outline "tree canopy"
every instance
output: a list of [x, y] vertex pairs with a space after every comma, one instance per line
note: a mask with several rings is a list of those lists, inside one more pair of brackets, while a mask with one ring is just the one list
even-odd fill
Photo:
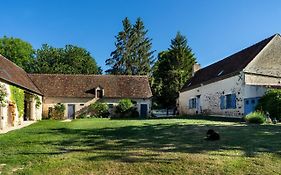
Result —
[[47, 73], [52, 74], [56, 73], [67, 74], [102, 74], [101, 68], [97, 66], [96, 62], [94, 59], [86, 49], [72, 45], [67, 45], [63, 48], [57, 48], [50, 46], [47, 44], [43, 44], [41, 48], [36, 51], [36, 57], [32, 66], [29, 72], [36, 73]]
[[0, 38], [0, 54], [2, 55], [16, 64], [20, 67], [27, 71], [29, 71], [30, 65], [32, 64], [35, 52], [31, 44], [18, 38], [8, 37], [4, 36], [3, 38]]
[[192, 68], [196, 61], [196, 59], [190, 47], [188, 46], [186, 37], [182, 35], [178, 32], [175, 37], [175, 38], [171, 40], [171, 44], [169, 49], [165, 51], [160, 52], [158, 55], [158, 59], [153, 67], [152, 74], [152, 88], [154, 96], [154, 99], [158, 105], [167, 108], [174, 107], [176, 104], [176, 99], [178, 96], [179, 91], [180, 91], [184, 84], [191, 76], [192, 72]]
[[147, 75], [150, 73], [151, 65], [153, 62], [153, 55], [151, 39], [146, 36], [148, 32], [145, 28], [143, 21], [139, 17], [136, 21], [134, 25], [132, 25], [129, 19], [125, 18], [122, 22], [123, 26], [123, 30], [119, 32], [117, 36], [115, 36], [116, 40], [115, 45], [116, 49], [111, 53], [110, 57], [106, 61], [106, 65], [112, 67], [105, 72], [112, 74], [135, 75]]

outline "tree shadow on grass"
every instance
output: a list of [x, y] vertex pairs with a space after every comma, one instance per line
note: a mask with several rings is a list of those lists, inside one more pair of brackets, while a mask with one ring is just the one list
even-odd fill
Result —
[[[76, 129], [64, 128], [51, 129], [50, 132], [63, 135], [65, 139], [57, 141], [50, 141], [40, 144], [45, 145], [57, 146], [57, 152], [50, 153], [50, 155], [59, 153], [63, 154], [70, 153], [86, 153], [85, 159], [92, 161], [105, 160], [116, 160], [129, 163], [134, 162], [171, 162], [175, 160], [166, 156], [160, 156], [164, 153], [201, 153], [214, 154], [228, 156], [235, 156], [230, 151], [240, 151], [246, 156], [255, 156], [259, 153], [272, 153], [279, 156], [281, 155], [281, 125], [233, 125], [228, 126], [220, 125], [200, 125], [162, 124], [148, 124], [140, 126], [130, 126], [111, 128]], [[219, 132], [221, 136], [221, 140], [217, 141], [208, 141], [204, 140], [206, 132], [210, 128]]]

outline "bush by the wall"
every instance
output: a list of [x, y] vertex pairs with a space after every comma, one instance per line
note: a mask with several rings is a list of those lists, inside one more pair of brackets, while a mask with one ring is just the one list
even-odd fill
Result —
[[49, 112], [49, 118], [57, 120], [64, 119], [64, 115], [65, 111], [66, 108], [64, 104], [59, 103], [57, 104], [52, 108], [51, 109]]
[[95, 117], [100, 117], [105, 118], [109, 116], [109, 111], [108, 111], [109, 109], [107, 104], [98, 102], [96, 102], [92, 104], [89, 107], [89, 111], [87, 112], [91, 113], [89, 114]]
[[253, 112], [251, 113], [247, 115], [246, 115], [244, 119], [246, 120], [246, 122], [250, 123], [261, 124], [265, 122], [266, 121], [266, 117], [263, 112]]
[[139, 111], [138, 113], [137, 109], [134, 104], [130, 99], [123, 99], [119, 101], [118, 105], [117, 105], [113, 115], [112, 114], [111, 118], [138, 118], [139, 116]]
[[122, 113], [127, 111], [134, 106], [131, 100], [129, 99], [122, 99], [122, 101], [121, 99], [116, 107], [116, 112], [118, 113]]
[[265, 111], [269, 112], [271, 118], [275, 118], [279, 120], [281, 119], [281, 89], [269, 89], [265, 94], [259, 101], [258, 106], [257, 104], [256, 110]]

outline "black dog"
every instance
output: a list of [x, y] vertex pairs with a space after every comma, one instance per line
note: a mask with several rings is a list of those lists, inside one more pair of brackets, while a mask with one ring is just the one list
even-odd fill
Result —
[[206, 134], [207, 138], [206, 136], [206, 140], [215, 141], [216, 140], [220, 140], [220, 135], [212, 129], [209, 129]]

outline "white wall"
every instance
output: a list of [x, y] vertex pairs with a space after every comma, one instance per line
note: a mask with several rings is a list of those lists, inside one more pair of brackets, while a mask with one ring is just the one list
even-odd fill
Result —
[[68, 104], [74, 104], [75, 106], [75, 111], [78, 111], [84, 107], [86, 106], [81, 106], [92, 100], [92, 98], [74, 98], [56, 97], [44, 97], [43, 104], [43, 116], [46, 117], [48, 116], [48, 113], [49, 107], [54, 107], [57, 103], [61, 103], [65, 105], [66, 108], [64, 116], [65, 116], [66, 119], [68, 115]]
[[[214, 115], [238, 116], [243, 115], [244, 108], [243, 107], [243, 84], [244, 80], [242, 72], [241, 74], [222, 80], [193, 89], [180, 93], [179, 100], [179, 110], [181, 114], [196, 114], [197, 109], [189, 109], [189, 99], [196, 97], [198, 95], [200, 95], [200, 103], [201, 109], [203, 113]], [[222, 95], [233, 94], [234, 92], [236, 95], [236, 109], [220, 109], [220, 98]], [[198, 111], [199, 114], [201, 111]]]
[[[189, 109], [189, 99], [196, 97], [198, 95], [200, 95], [201, 108], [203, 113], [214, 115], [233, 116], [240, 116], [240, 117], [244, 115], [244, 99], [249, 98], [254, 98], [263, 96], [266, 91], [266, 87], [257, 85], [249, 85], [245, 84], [245, 78], [244, 73], [241, 72], [240, 74], [232, 77], [209, 84], [193, 89], [180, 93], [179, 100], [179, 108], [180, 114], [192, 114], [192, 115], [196, 114], [196, 111], [201, 112], [196, 109]], [[220, 109], [220, 98], [222, 95], [233, 94], [234, 92], [236, 95], [236, 109]]]
[[[1, 85], [2, 83], [5, 87], [7, 91], [7, 98], [6, 96], [7, 105], [4, 107], [0, 107], [0, 129], [3, 129], [8, 127], [8, 108], [9, 102], [11, 98], [10, 85], [6, 83], [0, 82]], [[33, 120], [41, 120], [42, 118], [42, 105], [37, 109], [35, 106], [35, 101], [33, 98], [31, 104], [31, 109], [30, 114]], [[16, 115], [14, 120], [13, 125], [16, 126], [22, 123], [23, 121], [23, 117], [19, 117], [18, 111], [16, 107], [15, 111]], [[40, 95], [39, 97], [42, 104], [42, 98]]]
[[265, 86], [249, 85], [244, 85], [244, 95], [243, 93], [244, 99], [249, 98], [251, 98], [262, 97], [265, 93], [267, 89]]
[[[68, 104], [74, 104], [75, 106], [75, 112], [79, 111], [80, 110], [86, 106], [91, 104], [98, 100], [99, 99], [87, 98], [76, 98], [58, 97], [44, 97], [43, 104], [43, 116], [47, 117], [48, 115], [49, 106], [50, 107], [54, 107], [57, 103], [61, 103], [65, 105], [66, 108], [64, 117], [67, 118], [68, 114]], [[139, 112], [140, 110], [140, 105], [143, 104], [147, 104], [148, 106], [148, 110], [147, 115], [150, 115], [151, 113], [151, 99], [131, 99], [137, 102], [137, 107]], [[117, 102], [121, 99], [111, 98], [103, 98], [102, 97], [101, 102], [104, 102], [108, 104], [112, 104], [115, 106], [119, 103]], [[84, 106], [81, 106], [81, 104], [84, 104]]]

